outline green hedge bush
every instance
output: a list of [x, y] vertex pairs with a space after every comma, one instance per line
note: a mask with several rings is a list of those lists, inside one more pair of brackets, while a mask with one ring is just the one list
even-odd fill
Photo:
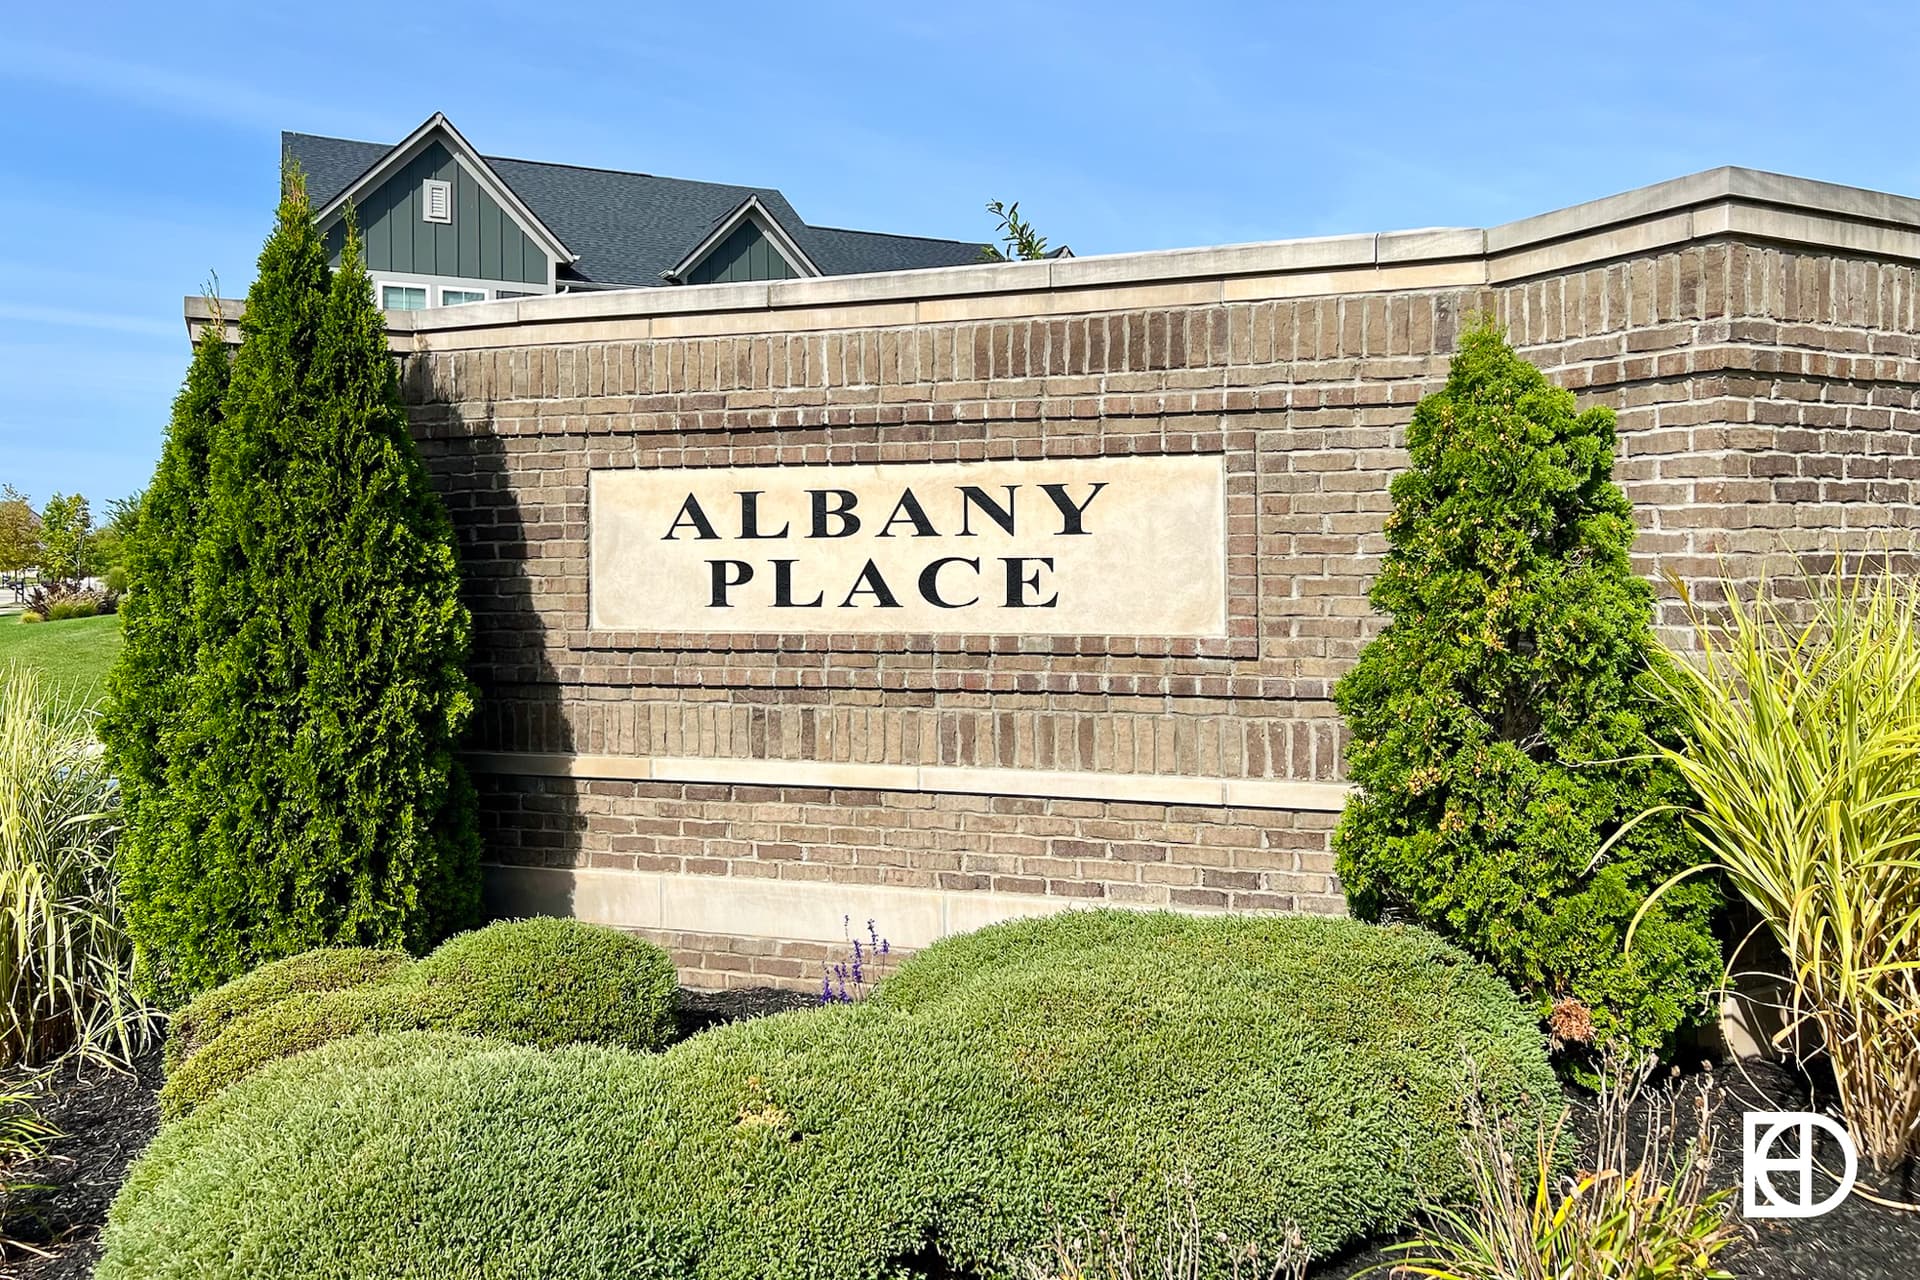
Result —
[[449, 940], [414, 966], [408, 977], [427, 991], [442, 995], [442, 1006], [453, 1011], [440, 1028], [488, 1035], [492, 1026], [511, 1026], [515, 1042], [543, 1048], [588, 1041], [643, 1052], [659, 1048], [674, 1035], [678, 974], [669, 956], [661, 949], [620, 930], [557, 918], [537, 918], [479, 929]]
[[1635, 531], [1628, 499], [1611, 479], [1616, 427], [1607, 407], [1577, 410], [1574, 399], [1517, 354], [1495, 327], [1481, 326], [1463, 336], [1444, 388], [1419, 402], [1408, 430], [1409, 469], [1393, 480], [1387, 554], [1369, 599], [1392, 620], [1334, 689], [1350, 731], [1348, 773], [1357, 786], [1334, 837], [1338, 870], [1354, 912], [1365, 919], [1406, 918], [1434, 929], [1490, 963], [1531, 996], [1542, 1015], [1563, 998], [1586, 1008], [1600, 1044], [1623, 1038], [1639, 1051], [1671, 1049], [1677, 1033], [1707, 1017], [1723, 966], [1712, 928], [1718, 889], [1705, 877], [1680, 885], [1647, 911], [1629, 951], [1626, 929], [1655, 887], [1702, 859], [1675, 812], [1658, 812], [1601, 853], [1606, 841], [1646, 812], [1686, 801], [1686, 785], [1654, 747], [1672, 732], [1658, 698], [1641, 680], [1657, 657], [1652, 630], [1652, 593], [1628, 562]]
[[1001, 926], [937, 945], [904, 965], [871, 1000], [720, 1026], [653, 1056], [588, 1045], [545, 1051], [441, 1034], [360, 1037], [265, 1067], [165, 1129], [134, 1170], [113, 1212], [99, 1280], [272, 1275], [288, 1279], [464, 1275], [750, 1278], [945, 1275], [944, 1268], [1005, 1277], [1048, 1251], [1057, 1223], [1164, 1222], [1169, 1184], [1190, 1179], [1201, 1221], [1236, 1240], [1274, 1241], [1295, 1221], [1318, 1252], [1405, 1222], [1421, 1198], [1462, 1189], [1457, 1134], [1468, 1058], [1507, 1111], [1528, 1118], [1555, 1087], [1532, 1017], [1497, 975], [1424, 931], [1339, 920], [1220, 918], [1095, 912]]
[[1552, 1087], [1536, 1027], [1506, 983], [1427, 931], [1335, 919], [1210, 917], [1077, 911], [1057, 918], [1006, 925], [947, 940], [910, 960], [870, 1000], [909, 1019], [926, 1057], [948, 1063], [936, 1093], [915, 1084], [913, 1127], [936, 1155], [937, 1185], [971, 1207], [939, 1225], [943, 1249], [954, 1261], [978, 1267], [1043, 1244], [1054, 1223], [1115, 1212], [1136, 1226], [1164, 1222], [1168, 1188], [1190, 1181], [1206, 1229], [1238, 1242], [1279, 1243], [1291, 1218], [1316, 1254], [1405, 1221], [1422, 1191], [1463, 1186], [1457, 1135], [1464, 1063], [1472, 1058], [1500, 1105], [1526, 1114]]
[[614, 929], [559, 918], [498, 923], [449, 940], [427, 958], [414, 963], [401, 953], [368, 949], [320, 950], [271, 964], [193, 1000], [174, 1020], [166, 1055], [168, 1075], [160, 1096], [164, 1115], [182, 1116], [266, 1064], [360, 1033], [439, 1030], [545, 1048], [578, 1042], [602, 1043], [642, 1053], [662, 1047], [673, 1034], [677, 979], [671, 959], [658, 947]]
[[324, 992], [385, 982], [413, 961], [403, 951], [368, 948], [327, 948], [307, 952], [265, 965], [195, 999], [170, 1017], [163, 1063], [170, 1074], [236, 1020], [305, 993]]

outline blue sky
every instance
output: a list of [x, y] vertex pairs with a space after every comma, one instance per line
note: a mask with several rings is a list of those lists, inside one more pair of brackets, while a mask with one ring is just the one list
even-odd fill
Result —
[[736, 4], [194, 6], [30, 5], [9, 12], [0, 46], [0, 477], [41, 501], [54, 490], [86, 492], [96, 507], [145, 485], [188, 354], [180, 301], [216, 273], [223, 293], [244, 291], [272, 211], [280, 129], [392, 142], [438, 108], [483, 152], [781, 188], [811, 223], [958, 237], [987, 237], [986, 199], [1017, 199], [1046, 235], [1087, 254], [1427, 225], [1489, 225], [1723, 163], [1920, 195], [1911, 93], [1920, 12], [1905, 4], [1309, 5], [1270, 4]]

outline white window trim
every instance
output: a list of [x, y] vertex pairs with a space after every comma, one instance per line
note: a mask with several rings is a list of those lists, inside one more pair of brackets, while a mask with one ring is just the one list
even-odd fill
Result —
[[436, 305], [441, 288], [486, 293], [488, 301], [494, 300], [501, 291], [521, 293], [534, 297], [549, 296], [556, 291], [550, 283], [534, 282], [517, 282], [491, 279], [451, 276], [441, 276], [381, 269], [372, 274], [376, 300], [380, 297], [378, 290], [385, 285], [426, 289], [430, 308]]
[[[443, 285], [438, 288], [438, 306], [467, 305], [490, 300], [491, 292], [485, 288], [454, 285]], [[457, 303], [448, 303], [446, 295], [450, 293], [461, 293], [477, 295], [476, 297], [469, 297]]]
[[428, 307], [432, 307], [434, 294], [432, 287], [422, 282], [399, 280], [376, 279], [373, 281], [377, 305], [383, 311], [397, 308], [388, 308], [385, 304], [385, 289], [392, 288], [420, 289]]
[[[424, 222], [435, 225], [452, 225], [454, 218], [454, 183], [448, 180], [429, 178], [422, 181], [422, 217]], [[431, 215], [431, 201], [429, 192], [434, 186], [444, 190], [446, 197], [446, 217], [437, 219]]]

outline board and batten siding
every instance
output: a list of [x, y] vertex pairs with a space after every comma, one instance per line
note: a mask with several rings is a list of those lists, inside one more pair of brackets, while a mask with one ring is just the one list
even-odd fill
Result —
[[799, 278], [799, 274], [773, 244], [758, 224], [749, 217], [688, 272], [686, 284], [701, 284]]
[[[359, 203], [356, 214], [364, 242], [367, 268], [373, 273], [390, 272], [546, 285], [551, 276], [548, 256], [483, 189], [445, 146], [435, 141]], [[453, 217], [450, 223], [429, 223], [422, 218], [423, 183], [430, 178], [452, 183]], [[344, 243], [345, 231], [343, 222], [328, 232], [328, 248], [336, 264]]]

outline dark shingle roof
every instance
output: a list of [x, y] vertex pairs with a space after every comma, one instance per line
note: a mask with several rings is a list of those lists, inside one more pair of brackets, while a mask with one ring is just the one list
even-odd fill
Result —
[[[561, 279], [608, 285], [662, 285], [662, 276], [752, 195], [825, 274], [837, 275], [971, 264], [981, 260], [982, 244], [807, 226], [778, 190], [485, 156], [488, 165], [580, 260], [561, 270]], [[282, 135], [284, 153], [303, 167], [313, 205], [323, 207], [391, 150], [385, 145], [288, 132]]]
[[967, 265], [982, 262], [983, 244], [823, 227], [808, 227], [807, 252], [826, 274], [845, 274]]

